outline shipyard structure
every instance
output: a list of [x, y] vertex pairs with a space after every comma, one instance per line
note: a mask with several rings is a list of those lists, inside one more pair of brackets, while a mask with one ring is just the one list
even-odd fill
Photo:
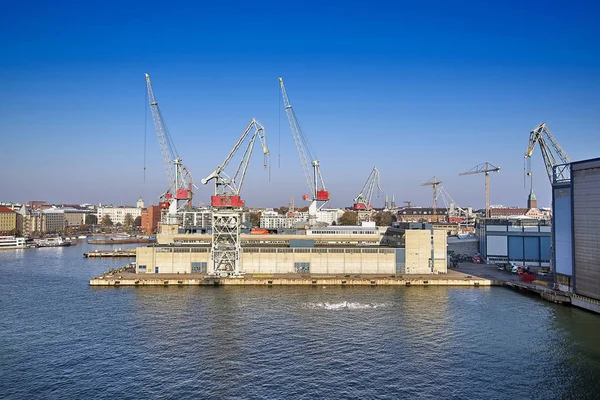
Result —
[[[392, 274], [435, 274], [447, 272], [447, 236], [445, 231], [432, 228], [429, 224], [407, 224], [401, 228], [389, 229], [382, 232], [375, 226], [353, 226], [323, 227], [308, 229], [305, 235], [240, 234], [241, 245], [240, 273], [257, 274]], [[157, 236], [157, 245], [138, 248], [136, 256], [136, 272], [140, 274], [205, 274], [210, 272], [212, 235], [180, 233], [176, 227], [170, 232], [166, 226], [162, 233]]]

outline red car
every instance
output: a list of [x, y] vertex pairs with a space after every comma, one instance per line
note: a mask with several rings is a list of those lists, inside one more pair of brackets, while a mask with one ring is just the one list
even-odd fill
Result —
[[475, 257], [472, 257], [472, 262], [477, 264], [481, 264], [482, 262], [482, 261], [481, 257], [477, 256], [473, 256]]

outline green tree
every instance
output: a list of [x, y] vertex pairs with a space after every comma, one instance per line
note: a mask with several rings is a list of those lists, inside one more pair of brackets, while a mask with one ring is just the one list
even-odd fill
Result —
[[249, 221], [252, 225], [252, 227], [259, 227], [260, 223], [260, 219], [261, 213], [259, 212], [250, 212], [248, 216], [248, 219]]
[[105, 215], [102, 217], [101, 224], [103, 226], [112, 226], [113, 224], [113, 223], [109, 215]]
[[134, 221], [134, 226], [139, 227], [140, 227], [142, 222], [142, 218], [141, 216], [137, 216]]
[[353, 211], [345, 211], [343, 215], [339, 218], [339, 225], [344, 225], [349, 226], [356, 225], [357, 223], [357, 213]]
[[134, 220], [131, 214], [127, 212], [124, 218], [124, 226], [129, 227], [130, 227], [134, 224]]
[[378, 226], [391, 226], [393, 221], [393, 215], [391, 212], [387, 211], [382, 211], [375, 213], [372, 219], [376, 224]]
[[87, 214], [85, 217], [85, 224], [90, 225], [96, 225], [98, 224], [98, 220], [97, 215], [93, 214]]

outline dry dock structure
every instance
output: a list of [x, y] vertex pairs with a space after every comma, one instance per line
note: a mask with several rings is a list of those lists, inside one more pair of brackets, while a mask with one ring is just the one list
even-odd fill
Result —
[[137, 274], [131, 270], [120, 270], [101, 275], [90, 280], [90, 286], [97, 286], [111, 287], [120, 286], [190, 286], [247, 285], [270, 286], [300, 285], [313, 286], [471, 286], [475, 287], [486, 286], [502, 285], [502, 281], [478, 277], [454, 271], [441, 275], [420, 276], [398, 275], [383, 276], [379, 275], [345, 275], [269, 274], [247, 274], [239, 278], [210, 277], [205, 274], [164, 274], [149, 276]]

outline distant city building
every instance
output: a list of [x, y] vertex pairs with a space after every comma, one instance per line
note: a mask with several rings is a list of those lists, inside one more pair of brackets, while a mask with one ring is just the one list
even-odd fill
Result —
[[259, 224], [260, 228], [267, 229], [278, 229], [285, 228], [289, 229], [294, 228], [299, 224], [307, 225], [308, 219], [308, 212], [301, 212], [287, 213], [291, 215], [283, 215], [273, 211], [266, 210], [261, 213]]
[[137, 208], [141, 208], [141, 209], [145, 208], [145, 204], [142, 198], [140, 197], [137, 201], [136, 206]]
[[14, 234], [18, 232], [17, 225], [17, 212], [9, 208], [4, 206], [0, 206], [0, 234]]
[[161, 217], [161, 207], [152, 205], [147, 208], [142, 210], [141, 215], [141, 228], [144, 232], [151, 233], [156, 233], [158, 229], [159, 224]]
[[38, 231], [42, 233], [56, 233], [64, 231], [67, 225], [65, 217], [65, 211], [57, 209], [42, 209], [39, 214], [40, 222]]
[[436, 215], [434, 215], [433, 208], [410, 207], [406, 207], [397, 211], [396, 216], [396, 221], [401, 222], [448, 222], [448, 208], [436, 208]]
[[120, 207], [110, 206], [98, 206], [97, 212], [98, 224], [101, 224], [102, 219], [107, 215], [109, 216], [113, 224], [119, 224], [124, 225], [126, 216], [128, 213], [134, 219], [142, 214], [142, 208], [121, 206]]
[[86, 215], [93, 213], [91, 210], [84, 210], [72, 208], [63, 208], [67, 228], [71, 227], [76, 228], [81, 226], [85, 224], [85, 219]]

